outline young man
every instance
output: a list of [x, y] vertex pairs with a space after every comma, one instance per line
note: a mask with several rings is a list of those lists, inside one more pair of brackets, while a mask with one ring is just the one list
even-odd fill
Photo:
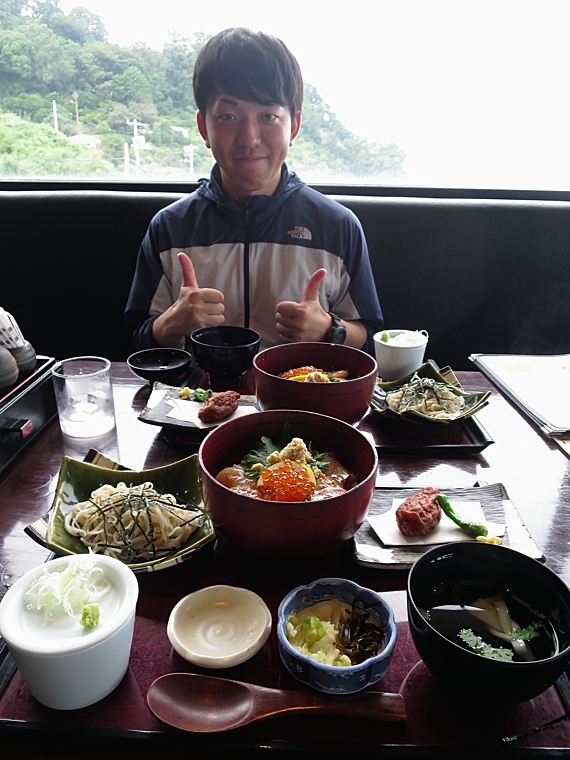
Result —
[[262, 349], [281, 341], [332, 341], [372, 351], [372, 334], [382, 328], [383, 321], [373, 279], [363, 232], [357, 218], [343, 206], [310, 189], [284, 165], [286, 156], [300, 130], [303, 89], [301, 73], [296, 59], [279, 39], [242, 28], [224, 30], [210, 40], [198, 54], [193, 81], [199, 131], [216, 160], [209, 181], [202, 180], [197, 191], [160, 211], [152, 221], [141, 247], [125, 315], [126, 324], [137, 349], [161, 345], [180, 348], [196, 328], [225, 324], [249, 326], [260, 334]]

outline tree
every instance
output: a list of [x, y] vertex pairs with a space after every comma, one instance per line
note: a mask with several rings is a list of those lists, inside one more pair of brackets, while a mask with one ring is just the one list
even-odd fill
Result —
[[108, 34], [105, 26], [100, 17], [87, 9], [82, 7], [78, 7], [71, 10], [67, 17], [74, 20], [77, 25], [83, 30], [86, 42], [106, 42]]
[[124, 72], [114, 75], [111, 80], [112, 90], [112, 100], [127, 104], [133, 102], [143, 102], [151, 100], [151, 95], [150, 86], [147, 79], [137, 66], [129, 66]]
[[192, 78], [197, 52], [188, 39], [173, 37], [171, 42], [167, 43], [163, 48], [162, 61], [165, 82], [164, 97], [169, 99], [175, 108], [192, 108], [196, 110], [193, 94]]
[[29, 0], [24, 4], [26, 10], [31, 16], [33, 18], [42, 19], [45, 23], [54, 15], [61, 14], [62, 12], [59, 6], [59, 0]]
[[107, 32], [99, 16], [84, 8], [73, 8], [67, 16], [62, 12], [53, 12], [45, 19], [47, 26], [59, 36], [72, 41], [82, 44], [89, 42], [97, 41], [104, 42], [107, 38]]
[[22, 11], [27, 4], [26, 0], [0, 0], [0, 29], [4, 30], [13, 29], [22, 22]]
[[12, 78], [17, 77], [25, 82], [22, 85], [24, 90], [40, 91], [47, 88], [47, 91], [69, 88], [75, 72], [75, 60], [72, 49], [73, 43], [64, 40], [56, 35], [45, 25], [35, 19], [15, 30], [0, 31], [0, 71], [4, 71]]
[[3, 75], [11, 78], [24, 79], [31, 78], [33, 70], [32, 57], [33, 59], [33, 44], [25, 35], [19, 31], [13, 30], [2, 30], [0, 33], [0, 71]]

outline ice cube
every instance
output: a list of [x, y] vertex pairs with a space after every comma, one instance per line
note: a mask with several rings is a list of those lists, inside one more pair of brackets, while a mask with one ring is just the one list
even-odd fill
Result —
[[88, 402], [96, 404], [103, 403], [107, 400], [107, 394], [102, 390], [93, 390], [87, 394], [87, 398]]

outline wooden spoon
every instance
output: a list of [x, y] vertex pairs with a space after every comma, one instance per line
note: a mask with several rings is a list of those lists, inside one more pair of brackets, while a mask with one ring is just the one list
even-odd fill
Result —
[[404, 700], [401, 695], [381, 692], [362, 692], [338, 697], [310, 692], [274, 689], [221, 678], [185, 673], [174, 673], [162, 676], [155, 680], [148, 691], [147, 702], [153, 713], [163, 722], [186, 731], [206, 733], [225, 731], [286, 713], [303, 712], [307, 714], [317, 713], [384, 721], [404, 721], [407, 717]]

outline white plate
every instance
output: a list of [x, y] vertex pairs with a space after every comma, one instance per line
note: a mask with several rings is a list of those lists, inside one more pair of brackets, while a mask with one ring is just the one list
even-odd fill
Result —
[[258, 595], [247, 589], [224, 585], [218, 585], [199, 590], [183, 598], [175, 607], [170, 615], [167, 627], [167, 635], [173, 647], [183, 658], [196, 665], [207, 668], [226, 668], [241, 664], [255, 655], [267, 641], [271, 628], [272, 621], [270, 612], [265, 603]]
[[[439, 523], [427, 536], [411, 537], [405, 536], [398, 528], [395, 515], [397, 509], [405, 498], [393, 499], [392, 509], [384, 514], [368, 517], [368, 521], [385, 546], [424, 546], [473, 540], [454, 523], [450, 518], [443, 514]], [[488, 522], [485, 517], [479, 501], [465, 501], [451, 500], [450, 504], [457, 514], [467, 521], [481, 523], [486, 525], [490, 535], [501, 537], [505, 534], [505, 525]]]

